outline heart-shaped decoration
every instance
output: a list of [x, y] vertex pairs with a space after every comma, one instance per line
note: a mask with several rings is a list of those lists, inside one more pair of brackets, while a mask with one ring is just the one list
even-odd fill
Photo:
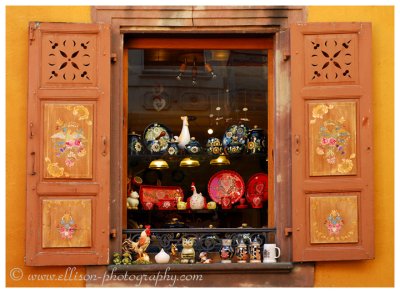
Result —
[[260, 182], [256, 184], [255, 189], [257, 194], [261, 194], [263, 192], [264, 188], [264, 186], [265, 186], [263, 182]]
[[254, 206], [255, 207], [259, 207], [261, 205], [261, 201], [262, 201], [261, 197], [255, 196], [257, 197], [254, 197], [252, 201]]
[[163, 98], [157, 97], [153, 99], [153, 106], [155, 110], [159, 112], [160, 111], [165, 108], [166, 104], [166, 100]]
[[228, 197], [223, 197], [221, 200], [222, 206], [227, 207], [230, 205], [231, 201], [232, 200]]

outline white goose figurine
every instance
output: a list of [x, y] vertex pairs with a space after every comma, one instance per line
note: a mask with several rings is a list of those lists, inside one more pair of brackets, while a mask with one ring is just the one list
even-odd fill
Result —
[[184, 149], [186, 144], [188, 144], [190, 141], [190, 136], [188, 118], [187, 116], [182, 116], [181, 118], [183, 122], [181, 133], [177, 139], [178, 143], [178, 147], [181, 149]]
[[193, 194], [189, 199], [189, 204], [191, 209], [193, 210], [197, 210], [202, 209], [206, 207], [206, 202], [204, 197], [203, 197], [201, 192], [199, 193], [198, 194], [194, 183], [194, 181], [191, 186], [192, 192], [193, 190]]

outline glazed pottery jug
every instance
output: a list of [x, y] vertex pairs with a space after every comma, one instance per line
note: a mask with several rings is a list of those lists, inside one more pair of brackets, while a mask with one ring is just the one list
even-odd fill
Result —
[[251, 198], [251, 202], [252, 208], [262, 208], [263, 204], [262, 202], [263, 200], [263, 196], [261, 195], [255, 195]]
[[207, 153], [210, 155], [218, 155], [222, 153], [223, 151], [222, 145], [220, 139], [215, 137], [212, 137], [207, 140], [206, 149], [207, 147]]
[[143, 153], [143, 146], [141, 142], [141, 136], [132, 131], [128, 136], [128, 155], [131, 156], [138, 155], [142, 153]]
[[230, 239], [222, 239], [222, 247], [220, 251], [220, 256], [222, 264], [223, 263], [229, 263], [233, 262], [231, 260], [234, 255], [234, 251], [231, 245], [232, 244], [232, 240]]
[[191, 141], [187, 144], [186, 143], [185, 150], [190, 154], [197, 154], [201, 152], [202, 150], [201, 144], [196, 140], [195, 141], [195, 137], [193, 137], [189, 140]]
[[236, 248], [236, 252], [237, 262], [240, 263], [246, 263], [248, 258], [248, 253], [247, 246], [244, 242], [242, 237], [237, 247]]
[[250, 261], [250, 263], [261, 263], [261, 249], [260, 244], [255, 238], [251, 243], [249, 247]]
[[174, 156], [178, 155], [179, 151], [178, 145], [178, 141], [177, 143], [173, 138], [170, 142], [168, 142], [167, 152], [170, 156]]
[[227, 153], [231, 155], [238, 155], [242, 153], [244, 151], [245, 145], [240, 142], [237, 137], [233, 137], [232, 140], [232, 141], [226, 148]]
[[247, 145], [247, 153], [250, 154], [262, 154], [266, 152], [266, 147], [265, 149], [266, 143], [266, 138], [264, 134], [264, 130], [256, 125], [255, 125], [253, 129], [251, 129], [248, 136]]

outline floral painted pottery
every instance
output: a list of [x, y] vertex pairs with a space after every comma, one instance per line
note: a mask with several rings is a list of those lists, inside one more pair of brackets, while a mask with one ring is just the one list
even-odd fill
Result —
[[179, 151], [178, 144], [174, 139], [169, 142], [168, 143], [167, 153], [171, 156], [175, 156], [178, 155]]
[[141, 136], [135, 133], [136, 132], [131, 132], [128, 136], [128, 155], [131, 156], [142, 154], [144, 150], [141, 141]]
[[162, 248], [161, 250], [155, 257], [155, 259], [156, 263], [160, 264], [164, 264], [169, 262], [170, 258], [170, 257]]
[[221, 143], [220, 139], [215, 137], [212, 137], [207, 140], [206, 149], [208, 154], [211, 155], [218, 155], [222, 153], [223, 153], [222, 143]]
[[239, 142], [238, 138], [237, 137], [233, 137], [231, 142], [230, 143], [230, 144], [225, 147], [226, 152], [231, 155], [238, 155], [242, 153], [245, 149], [245, 145]]
[[193, 136], [188, 144], [186, 144], [185, 149], [189, 154], [197, 154], [201, 152], [202, 150], [201, 144], [200, 144]]
[[192, 183], [191, 188], [193, 192], [193, 194], [188, 200], [189, 205], [191, 210], [197, 210], [206, 208], [207, 204], [206, 203], [206, 199], [203, 197], [201, 192], [198, 193], [197, 191], [194, 183]]
[[264, 173], [256, 173], [251, 176], [247, 183], [246, 192], [246, 197], [249, 203], [253, 202], [252, 201], [252, 198], [257, 195], [261, 195], [264, 201], [268, 200], [268, 174]]
[[248, 131], [248, 127], [244, 124], [237, 124], [233, 125], [232, 125], [227, 128], [224, 134], [222, 143], [224, 148], [228, 147], [233, 141], [233, 138], [236, 138], [237, 142], [242, 145], [245, 146], [247, 142]]
[[264, 130], [256, 125], [255, 125], [253, 129], [251, 129], [248, 135], [247, 146], [247, 153], [250, 154], [264, 154], [266, 151], [266, 138], [264, 132]]
[[146, 147], [151, 153], [160, 154], [166, 152], [168, 147], [168, 142], [172, 139], [172, 134], [170, 130], [165, 126], [161, 124], [157, 123], [152, 123], [145, 128], [143, 136], [143, 140]]
[[259, 242], [258, 242], [255, 238], [251, 243], [249, 247], [250, 263], [261, 263], [261, 247]]
[[243, 238], [241, 238], [240, 243], [237, 245], [236, 250], [236, 254], [237, 262], [240, 263], [246, 263], [248, 259], [248, 254], [247, 245], [244, 243]]
[[231, 204], [237, 203], [244, 193], [245, 188], [243, 178], [237, 172], [230, 170], [223, 170], [214, 174], [210, 179], [208, 185], [208, 193], [213, 201], [221, 205], [222, 196], [229, 196], [231, 200]]
[[232, 208], [232, 204], [230, 196], [222, 196], [221, 199], [221, 205], [222, 209], [230, 209]]
[[231, 260], [234, 255], [234, 251], [231, 245], [232, 244], [232, 240], [230, 239], [222, 239], [222, 246], [220, 252], [221, 263], [229, 263], [233, 262]]

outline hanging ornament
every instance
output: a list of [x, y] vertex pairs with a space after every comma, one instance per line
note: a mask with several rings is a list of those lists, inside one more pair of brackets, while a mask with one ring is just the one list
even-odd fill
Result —
[[244, 108], [243, 106], [242, 110], [244, 113], [244, 117], [240, 118], [241, 121], [250, 121], [247, 117], [247, 113], [248, 109], [247, 104], [247, 95], [245, 90]]

